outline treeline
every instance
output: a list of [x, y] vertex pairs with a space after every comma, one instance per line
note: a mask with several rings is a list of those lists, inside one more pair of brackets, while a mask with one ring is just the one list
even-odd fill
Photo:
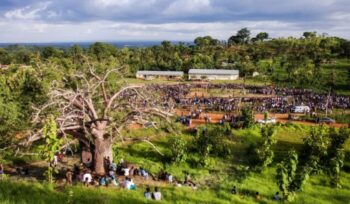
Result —
[[299, 69], [307, 67], [312, 71], [317, 71], [321, 63], [326, 63], [338, 58], [350, 58], [350, 41], [336, 37], [331, 37], [324, 35], [319, 35], [315, 32], [306, 32], [299, 38], [290, 37], [286, 38], [269, 38], [269, 34], [265, 32], [258, 33], [256, 36], [252, 36], [250, 31], [244, 27], [226, 41], [221, 41], [208, 36], [196, 38], [193, 44], [178, 43], [174, 44], [168, 41], [163, 41], [160, 45], [142, 48], [118, 48], [112, 45], [98, 42], [85, 49], [75, 45], [69, 48], [63, 49], [52, 47], [26, 47], [15, 45], [10, 46], [0, 49], [0, 64], [6, 65], [11, 64], [31, 64], [33, 58], [39, 58], [42, 60], [48, 60], [59, 59], [65, 64], [67, 60], [74, 65], [78, 65], [81, 60], [81, 54], [87, 55], [100, 62], [112, 60], [117, 61], [118, 64], [127, 65], [132, 73], [138, 70], [177, 70], [186, 71], [191, 68], [239, 68], [243, 76], [248, 75], [255, 71], [263, 73], [268, 73], [272, 72], [274, 68], [280, 67], [286, 70], [290, 73], [289, 79], [293, 78], [293, 72], [297, 72]]

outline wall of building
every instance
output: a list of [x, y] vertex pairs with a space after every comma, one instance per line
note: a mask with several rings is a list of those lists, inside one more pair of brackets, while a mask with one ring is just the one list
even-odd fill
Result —
[[156, 78], [169, 79], [180, 79], [183, 77], [181, 76], [173, 76], [157, 75], [140, 75], [136, 74], [136, 78], [148, 80], [151, 80]]
[[234, 80], [238, 79], [238, 75], [200, 75], [190, 74], [189, 76], [189, 80], [200, 80], [204, 79], [211, 80]]

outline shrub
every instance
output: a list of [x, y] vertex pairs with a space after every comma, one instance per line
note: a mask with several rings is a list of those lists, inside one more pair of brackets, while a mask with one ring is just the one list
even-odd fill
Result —
[[[212, 125], [214, 126], [209, 126], [200, 128], [195, 139], [195, 143], [197, 151], [202, 155], [209, 154], [217, 156], [226, 157], [231, 154], [231, 148], [229, 140], [229, 136], [231, 136], [231, 131], [228, 130], [229, 126], [222, 126]], [[208, 146], [212, 146], [209, 149], [211, 149], [208, 151]]]
[[250, 107], [246, 107], [242, 109], [242, 115], [243, 127], [245, 128], [249, 128], [254, 124], [253, 113], [251, 108]]
[[175, 163], [185, 162], [187, 158], [187, 144], [186, 140], [185, 140], [180, 137], [178, 137], [170, 139], [169, 144], [169, 146], [171, 150], [171, 157], [172, 161], [177, 162]]

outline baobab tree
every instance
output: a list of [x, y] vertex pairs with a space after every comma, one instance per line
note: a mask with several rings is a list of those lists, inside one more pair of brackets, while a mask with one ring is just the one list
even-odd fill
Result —
[[121, 130], [132, 122], [137, 122], [143, 124], [149, 123], [156, 117], [161, 117], [169, 121], [172, 115], [173, 103], [164, 93], [160, 86], [152, 85], [131, 85], [126, 83], [124, 79], [123, 68], [105, 70], [102, 75], [97, 72], [94, 65], [87, 63], [87, 67], [85, 73], [81, 73], [71, 76], [70, 80], [64, 85], [54, 82], [48, 95], [48, 101], [40, 107], [35, 107], [36, 111], [34, 115], [32, 121], [39, 128], [25, 140], [25, 144], [31, 144], [35, 141], [42, 139], [42, 131], [40, 128], [49, 114], [54, 115], [58, 128], [58, 134], [62, 140], [66, 141], [65, 145], [77, 140], [85, 147], [90, 148], [93, 155], [94, 170], [99, 174], [105, 174], [104, 164], [105, 158], [113, 159], [113, 155], [112, 146], [121, 135]]

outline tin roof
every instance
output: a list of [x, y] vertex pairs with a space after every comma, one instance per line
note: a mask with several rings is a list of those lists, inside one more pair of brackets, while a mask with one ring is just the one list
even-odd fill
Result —
[[137, 75], [153, 75], [168, 76], [180, 76], [184, 75], [184, 72], [180, 71], [137, 71]]

